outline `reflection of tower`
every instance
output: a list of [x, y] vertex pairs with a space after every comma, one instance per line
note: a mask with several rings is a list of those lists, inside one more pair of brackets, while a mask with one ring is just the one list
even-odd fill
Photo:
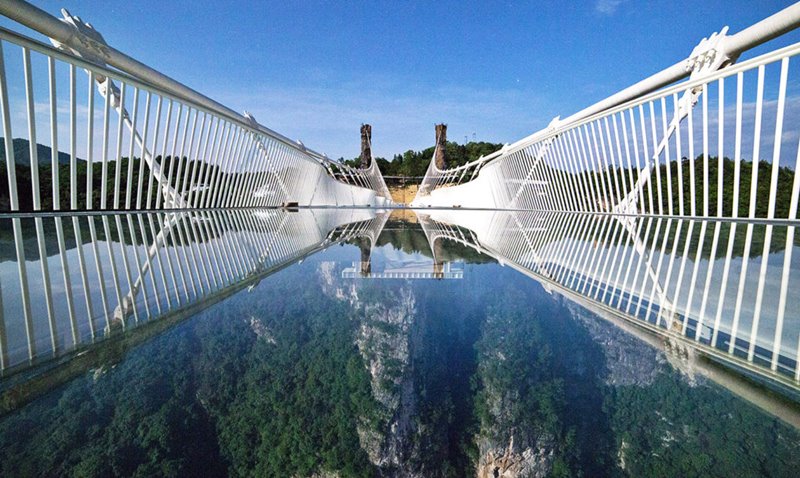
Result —
[[435, 164], [439, 170], [444, 170], [447, 168], [446, 155], [446, 136], [447, 124], [435, 124], [436, 142], [435, 155], [436, 153]]
[[371, 241], [367, 238], [359, 238], [358, 240], [360, 251], [360, 259], [361, 275], [368, 276], [371, 272]]
[[444, 262], [442, 258], [444, 250], [442, 246], [442, 241], [440, 240], [438, 241], [434, 241], [433, 248], [433, 256], [434, 260], [433, 269], [433, 277], [437, 279], [442, 279], [444, 276], [444, 269], [443, 271]]
[[360, 166], [363, 170], [369, 167], [371, 162], [371, 125], [367, 124], [362, 124], [360, 129], [361, 133], [361, 145]]

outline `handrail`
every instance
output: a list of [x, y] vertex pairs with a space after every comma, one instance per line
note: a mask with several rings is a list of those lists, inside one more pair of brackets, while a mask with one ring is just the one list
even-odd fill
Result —
[[447, 183], [450, 179], [457, 178], [456, 184], [462, 183], [467, 171], [473, 170], [473, 174], [466, 182], [477, 177], [479, 172], [490, 163], [495, 163], [545, 139], [554, 136], [596, 116], [606, 114], [615, 108], [619, 108], [634, 102], [642, 101], [644, 97], [655, 92], [664, 93], [661, 89], [693, 75], [697, 70], [702, 70], [702, 75], [698, 75], [698, 79], [675, 87], [685, 90], [708, 82], [718, 74], [724, 76], [722, 68], [727, 72], [742, 53], [792, 30], [800, 27], [800, 3], [796, 3], [733, 35], [726, 35], [727, 27], [718, 34], [703, 39], [690, 56], [655, 74], [563, 119], [557, 117], [547, 127], [502, 148], [491, 154], [457, 167], [445, 170], [439, 170], [432, 160], [428, 172], [441, 177], [434, 188]]
[[5, 16], [77, 50], [89, 48], [109, 65], [140, 79], [146, 78], [148, 82], [182, 99], [196, 103], [219, 115], [244, 127], [253, 128], [287, 146], [316, 158], [321, 161], [329, 160], [325, 155], [301, 146], [295, 141], [256, 122], [251, 122], [248, 118], [183, 84], [106, 44], [101, 43], [80, 33], [47, 12], [23, 0], [3, 0], [0, 4], [0, 14]]
[[[21, 47], [26, 68], [17, 80], [24, 84], [28, 125], [28, 142], [38, 144], [36, 130], [37, 112], [32, 103], [34, 77], [43, 74], [30, 69], [31, 53], [44, 56], [48, 63], [50, 108], [49, 121], [51, 154], [52, 204], [39, 191], [39, 150], [31, 147], [30, 172], [34, 190], [20, 194], [14, 166], [9, 167], [8, 179], [11, 211], [51, 209], [94, 209], [182, 209], [202, 207], [269, 206], [296, 203], [304, 205], [377, 205], [392, 202], [377, 165], [360, 170], [332, 160], [258, 123], [249, 113], [240, 114], [112, 48], [92, 26], [63, 9], [64, 19], [60, 20], [22, 0], [0, 3], [1, 14], [50, 37], [53, 46], [0, 27], [0, 40]], [[0, 103], [6, 156], [15, 156], [9, 114], [22, 99], [9, 93], [5, 68], [0, 60]], [[61, 198], [60, 176], [67, 179], [58, 166], [58, 136], [69, 137], [69, 198]], [[70, 109], [67, 121], [57, 118], [58, 85], [68, 83]], [[90, 87], [89, 96], [76, 97], [76, 68], [86, 71]], [[76, 106], [84, 100], [90, 117], [79, 126]], [[95, 162], [101, 176], [99, 206], [93, 191]], [[69, 64], [69, 75], [58, 74], [57, 63]], [[77, 167], [79, 161], [87, 161], [85, 174]], [[125, 158], [129, 158], [127, 172], [121, 172]], [[102, 142], [94, 142], [94, 132], [100, 133]], [[102, 120], [102, 130], [94, 126], [95, 120]], [[138, 186], [132, 183], [138, 168]], [[78, 156], [78, 144], [84, 157]], [[85, 193], [79, 182], [86, 183]], [[123, 142], [130, 146], [122, 151]]]
[[[692, 55], [657, 73], [557, 122], [558, 128], [565, 128], [587, 118], [633, 100], [690, 76], [692, 69], [689, 63]], [[730, 59], [735, 59], [743, 53], [800, 26], [800, 2], [784, 9], [733, 35], [724, 37], [724, 50], [717, 53], [727, 55]], [[537, 141], [551, 129], [548, 127], [513, 143], [506, 150], [509, 155]]]

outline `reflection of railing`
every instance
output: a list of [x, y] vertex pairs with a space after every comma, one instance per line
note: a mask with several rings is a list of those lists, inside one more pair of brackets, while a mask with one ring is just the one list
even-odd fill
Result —
[[385, 223], [385, 215], [366, 209], [338, 209], [287, 211], [281, 209], [237, 210], [230, 211], [175, 212], [105, 216], [15, 218], [6, 220], [6, 229], [13, 232], [14, 255], [0, 259], [14, 262], [0, 273], [0, 376], [18, 372], [31, 364], [92, 347], [107, 338], [178, 315], [186, 317], [247, 286], [251, 287], [265, 276], [327, 246], [371, 233]]
[[448, 261], [438, 265], [435, 263], [427, 263], [412, 265], [404, 264], [400, 267], [396, 267], [379, 271], [364, 272], [364, 263], [360, 262], [354, 262], [351, 267], [346, 268], [342, 270], [341, 277], [345, 279], [390, 279], [413, 280], [436, 279], [434, 280], [451, 279], [463, 279], [464, 275], [464, 268], [453, 267], [454, 263]]
[[[792, 95], [793, 58], [800, 52], [800, 45], [793, 45], [735, 65], [739, 54], [800, 25], [800, 5], [795, 5], [735, 35], [727, 36], [725, 31], [701, 42], [688, 59], [563, 120], [555, 119], [549, 127], [506, 147], [493, 155], [454, 169], [441, 171], [432, 163], [415, 205], [453, 205], [551, 211], [580, 211], [713, 217], [790, 217], [789, 198], [796, 198], [800, 189], [797, 167], [798, 147], [793, 125], [800, 119], [800, 102], [796, 93]], [[688, 81], [650, 93], [687, 77]], [[763, 158], [770, 161], [755, 168]]]
[[[434, 210], [422, 218], [426, 233], [460, 242], [496, 258], [500, 263], [517, 269], [570, 299], [649, 331], [664, 339], [671, 349], [680, 349], [687, 360], [695, 351], [800, 391], [800, 322], [798, 298], [786, 293], [797, 288], [799, 264], [792, 252], [797, 246], [789, 233], [793, 226], [772, 226], [764, 223], [750, 223], [752, 236], [743, 237], [732, 222], [650, 217], [633, 220], [626, 216], [509, 211], [456, 211]], [[759, 262], [766, 264], [757, 275], [747, 275], [747, 243], [769, 241], [770, 232], [781, 239], [780, 247], [767, 250]], [[713, 232], [733, 242], [732, 252], [722, 257], [703, 239]], [[691, 362], [686, 365], [691, 373]]]
[[[56, 49], [5, 29], [0, 29], [0, 99], [8, 191], [9, 210], [150, 209], [274, 206], [291, 202], [322, 205], [383, 204], [391, 199], [376, 167], [364, 170], [345, 167], [263, 126], [247, 113], [243, 116], [111, 48], [91, 26], [65, 12], [62, 22], [21, 0], [10, 0], [0, 3], [0, 13], [49, 36]], [[27, 158], [16, 158], [14, 135], [26, 129]], [[8, 50], [21, 52], [22, 68], [14, 62]], [[17, 123], [10, 112], [25, 111], [25, 119]], [[38, 105], [46, 98], [44, 113]], [[17, 174], [30, 175], [29, 183]], [[24, 97], [14, 94], [15, 90], [26, 92]], [[46, 135], [36, 129], [46, 125]], [[79, 79], [83, 70], [88, 81]], [[58, 153], [63, 146], [69, 153]], [[48, 152], [37, 145], [45, 144]]]

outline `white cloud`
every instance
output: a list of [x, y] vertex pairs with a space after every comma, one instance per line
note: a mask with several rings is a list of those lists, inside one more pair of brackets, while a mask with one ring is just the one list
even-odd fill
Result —
[[608, 15], [612, 15], [616, 12], [620, 5], [628, 0], [597, 0], [595, 4], [595, 11], [601, 14]]
[[471, 140], [474, 131], [478, 140], [512, 142], [545, 126], [549, 121], [532, 93], [519, 90], [497, 90], [450, 86], [429, 89], [393, 80], [374, 79], [369, 81], [314, 88], [300, 87], [263, 88], [244, 92], [234, 91], [215, 94], [215, 98], [239, 111], [249, 110], [260, 123], [289, 137], [302, 140], [307, 146], [333, 158], [357, 156], [359, 151], [359, 124], [370, 123], [373, 127], [373, 151], [375, 155], [389, 158], [393, 155], [411, 149], [419, 150], [434, 145], [434, 123], [443, 122], [448, 123], [448, 136], [451, 141], [463, 142], [465, 135]]

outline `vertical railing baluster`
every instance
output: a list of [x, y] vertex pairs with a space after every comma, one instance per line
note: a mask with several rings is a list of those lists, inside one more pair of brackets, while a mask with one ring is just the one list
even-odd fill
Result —
[[[139, 323], [139, 316], [136, 304], [136, 300], [137, 294], [134, 293], [134, 286], [128, 258], [123, 224], [120, 215], [116, 214], [114, 218], [119, 240], [119, 249], [122, 259], [126, 282], [130, 293], [130, 302], [129, 306], [133, 314], [135, 323]], [[126, 306], [127, 294], [121, 297], [119, 305], [122, 319], [124, 324], [127, 318], [128, 311]], [[135, 249], [135, 237], [133, 230], [131, 230], [131, 242]], [[137, 265], [138, 268], [138, 260]]]
[[[35, 212], [41, 210], [40, 184], [39, 175], [39, 162], [37, 142], [33, 84], [30, 52], [28, 48], [23, 47], [23, 57], [25, 84], [29, 148], [32, 200], [32, 207]], [[9, 157], [8, 161], [16, 160], [13, 155]]]
[[[72, 216], [73, 231], [76, 243], [76, 250], [78, 259], [78, 263], [81, 277], [81, 285], [84, 297], [87, 315], [87, 326], [88, 324], [91, 339], [94, 340], [96, 335], [94, 324], [94, 313], [91, 295], [91, 289], [89, 285], [86, 263], [83, 251], [83, 240], [78, 216]], [[73, 330], [78, 331], [77, 327]]]
[[[159, 167], [156, 154], [156, 150], [160, 132], [161, 114], [163, 101], [164, 97], [160, 95], [157, 102], [154, 123], [155, 130], [154, 131], [151, 149], [151, 163], [149, 168], [147, 194], [145, 208], [149, 210], [151, 209], [153, 197], [153, 185], [157, 167]], [[143, 157], [144, 155], [144, 143], [143, 144]]]
[[31, 306], [31, 302], [23, 238], [20, 218], [15, 217], [11, 219], [14, 238], [17, 262], [17, 267], [20, 286], [20, 299], [22, 304], [22, 308], [28, 352], [28, 359], [33, 360], [36, 356], [36, 345]]
[[77, 210], [79, 206], [78, 201], [78, 191], [79, 187], [78, 183], [77, 166], [77, 99], [76, 66], [70, 63], [69, 69], [70, 119], [70, 151], [69, 155], [70, 161], [69, 169], [70, 173], [70, 210]]
[[[181, 137], [180, 147], [177, 151], [176, 167], [171, 169], [170, 174], [172, 174], [172, 170], [175, 169], [174, 181], [169, 181], [170, 186], [174, 189], [174, 196], [169, 200], [170, 208], [177, 208], [179, 204], [180, 195], [179, 197], [181, 177], [183, 170], [184, 156], [186, 151], [187, 137], [189, 134], [189, 125], [191, 121], [193, 109], [187, 106], [186, 119]], [[196, 113], [194, 117], [196, 121]], [[192, 126], [195, 127], [196, 123]]]
[[94, 85], [95, 79], [94, 72], [90, 69], [88, 79], [88, 94], [87, 107], [88, 111], [87, 134], [86, 178], [86, 210], [93, 210], [93, 152], [94, 130], [94, 98], [95, 100]]
[[[139, 226], [140, 235], [142, 236], [142, 244], [144, 249], [145, 265], [147, 268], [151, 281], [155, 303], [158, 314], [162, 314], [162, 306], [159, 291], [159, 286], [155, 275], [153, 258], [155, 258], [155, 263], [159, 268], [161, 274], [160, 256], [158, 254], [158, 247], [155, 243], [148, 247], [148, 238], [147, 231], [150, 230], [152, 234], [152, 228], [149, 229], [145, 227], [144, 214], [137, 214], [137, 222]], [[142, 287], [145, 288], [144, 277], [142, 279], [143, 283]], [[148, 214], [148, 219], [150, 219], [150, 214]], [[163, 278], [163, 274], [159, 275]], [[167, 284], [164, 279], [164, 284]]]
[[[139, 245], [137, 241], [137, 234], [131, 214], [127, 214], [125, 215], [130, 233], [135, 266], [138, 276], [136, 281], [140, 282], [139, 288], [142, 294], [142, 302], [148, 319], [152, 317], [152, 313], [150, 309], [149, 299], [146, 284], [146, 279], [147, 273], [142, 269], [147, 268], [150, 273], [151, 271], [149, 261], [144, 264], [142, 264], [139, 252]], [[145, 237], [143, 237], [143, 244], [146, 249]], [[132, 293], [135, 286], [135, 281], [132, 287]], [[149, 257], [146, 250], [145, 255]]]
[[107, 208], [107, 193], [108, 163], [109, 131], [111, 92], [111, 79], [106, 76], [105, 85], [103, 123], [102, 137], [101, 164], [101, 185], [100, 208], [104, 210]]
[[50, 103], [50, 121], [51, 143], [51, 164], [52, 204], [52, 210], [60, 210], [60, 164], [59, 160], [57, 107], [55, 71], [55, 59], [48, 56], [49, 97]]
[[45, 300], [45, 305], [49, 327], [51, 351], [54, 355], [57, 354], [59, 347], [58, 332], [53, 304], [53, 299], [51, 279], [49, 268], [47, 252], [45, 245], [44, 231], [43, 226], [43, 219], [35, 216], [34, 220], [42, 280], [42, 288]]
[[[196, 110], [193, 118], [190, 137], [185, 156], [183, 150], [181, 153], [181, 162], [179, 166], [179, 173], [176, 182], [180, 181], [180, 185], [175, 188], [175, 193], [181, 200], [183, 207], [188, 207], [188, 203], [186, 201], [185, 191], [190, 178], [190, 171], [196, 162], [192, 160], [195, 136], [197, 129], [197, 124], [200, 114], [200, 110]], [[185, 167], [185, 171], [181, 179], [180, 170]], [[204, 124], [201, 124], [201, 135]], [[194, 154], [195, 158], [198, 155]]]
[[[80, 337], [78, 331], [77, 320], [75, 316], [73, 291], [67, 256], [67, 252], [64, 235], [62, 218], [57, 215], [54, 219], [59, 250], [59, 255], [63, 278], [64, 288], [64, 294], [67, 307], [67, 314], [69, 318], [71, 335], [73, 345], [77, 345]], [[79, 243], [76, 247], [80, 247]]]
[[2, 115], [6, 170], [9, 190], [9, 200], [11, 211], [18, 211], [19, 209], [15, 157], [13, 142], [8, 91], [2, 41], [0, 41], [0, 108]]
[[[134, 171], [134, 159], [136, 142], [139, 100], [139, 88], [134, 86], [133, 101], [133, 108], [131, 122], [132, 127], [131, 130], [130, 141], [128, 153], [128, 163], [125, 193], [125, 210], [130, 210], [132, 202], [132, 186]], [[145, 161], [143, 153], [140, 159], [140, 164]], [[144, 147], [145, 141], [143, 137], [142, 144]]]
[[[113, 209], [119, 210], [119, 200], [121, 184], [122, 162], [122, 153], [123, 131], [125, 112], [125, 106], [126, 83], [122, 82], [120, 87], [119, 102], [116, 109], [118, 110], [118, 119], [116, 141], [115, 166], [114, 176]], [[106, 84], [111, 85], [111, 81], [109, 77]], [[134, 127], [135, 132], [135, 123], [133, 123]]]
[[97, 245], [98, 245], [98, 239], [94, 220], [95, 220], [94, 216], [88, 216], [87, 221], [89, 226], [92, 252], [97, 272], [98, 282], [102, 303], [105, 324], [106, 336], [111, 330], [111, 321], [110, 323], [111, 314], [108, 308], [108, 303], [106, 291], [106, 284], [99, 252]]

